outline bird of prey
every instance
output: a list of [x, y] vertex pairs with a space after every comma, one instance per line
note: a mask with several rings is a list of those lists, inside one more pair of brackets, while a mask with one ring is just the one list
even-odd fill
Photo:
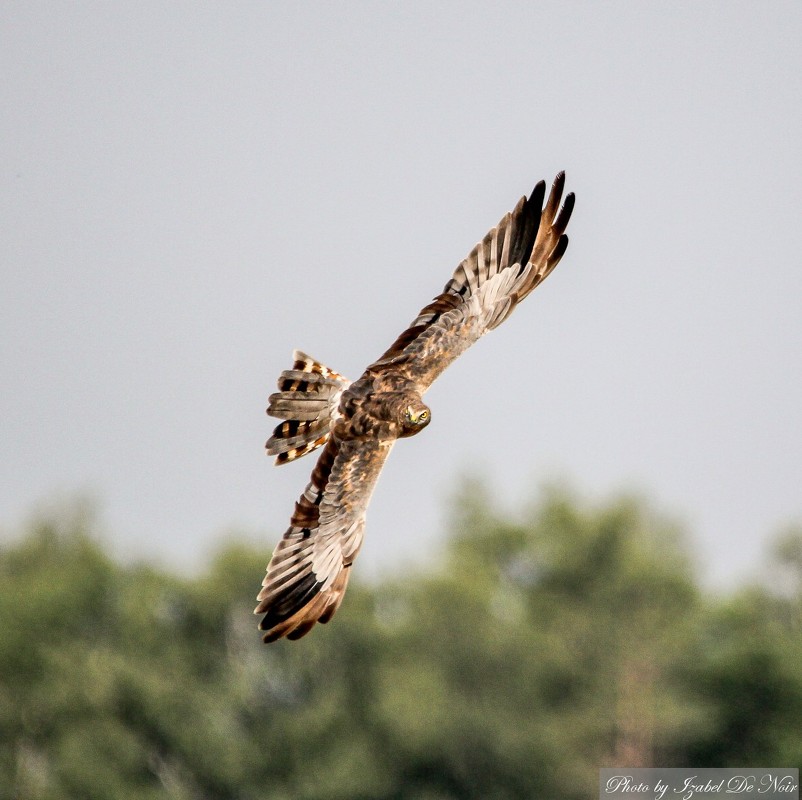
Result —
[[416, 435], [429, 424], [432, 414], [421, 398], [438, 375], [482, 335], [500, 325], [520, 302], [549, 275], [565, 253], [568, 241], [565, 231], [575, 202], [571, 192], [560, 208], [565, 176], [558, 173], [544, 206], [545, 182], [538, 182], [529, 198], [523, 197], [459, 264], [443, 291], [428, 304], [385, 353], [352, 382], [303, 353], [295, 350], [293, 368], [280, 373], [278, 392], [270, 396], [267, 413], [282, 420], [266, 443], [267, 454], [276, 456], [275, 464], [284, 464], [323, 447], [308, 484], [296, 504], [290, 523], [268, 565], [255, 613], [264, 615], [259, 624], [265, 642], [301, 638], [318, 622], [327, 623], [343, 601], [353, 562], [362, 544], [367, 506], [383, 465], [397, 439]]

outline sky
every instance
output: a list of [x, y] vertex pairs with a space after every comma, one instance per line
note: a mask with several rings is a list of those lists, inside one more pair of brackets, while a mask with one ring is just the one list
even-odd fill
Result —
[[638, 492], [685, 527], [703, 577], [724, 586], [752, 575], [776, 532], [802, 516], [802, 6], [797, 2], [279, 3], [2, 2], [0, 39], [0, 540], [9, 541], [32, 514], [79, 496], [97, 502], [104, 536], [119, 557], [148, 559], [195, 571], [232, 535], [263, 543], [267, 560], [313, 467], [312, 456], [276, 469], [262, 447], [275, 422], [264, 415], [267, 399], [296, 346], [353, 379], [382, 352], [441, 288], [469, 249], [539, 180], [563, 170], [577, 198], [567, 254], [553, 275], [503, 324], [458, 360], [425, 396], [434, 418], [424, 433], [395, 447], [372, 501], [360, 563], [366, 577], [436, 553], [461, 476], [478, 475], [503, 509], [518, 510], [535, 502], [544, 484], [565, 483], [593, 503], [623, 492]]

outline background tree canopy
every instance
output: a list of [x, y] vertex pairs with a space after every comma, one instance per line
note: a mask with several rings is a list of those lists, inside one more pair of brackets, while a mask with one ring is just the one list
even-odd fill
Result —
[[703, 592], [678, 530], [638, 499], [617, 499], [593, 508], [564, 491], [548, 491], [539, 504], [514, 518], [496, 511], [477, 484], [467, 482], [454, 504], [448, 546], [430, 569], [402, 573], [373, 585], [354, 583], [334, 621], [300, 641], [261, 645], [251, 607], [269, 549], [229, 543], [200, 578], [181, 578], [150, 566], [120, 566], [105, 553], [88, 514], [68, 510], [35, 523], [0, 554], [0, 800], [248, 799], [312, 798], [586, 798], [594, 795], [600, 766], [801, 766], [802, 757], [802, 531], [789, 529], [776, 543], [771, 587], [746, 587], [724, 597]]

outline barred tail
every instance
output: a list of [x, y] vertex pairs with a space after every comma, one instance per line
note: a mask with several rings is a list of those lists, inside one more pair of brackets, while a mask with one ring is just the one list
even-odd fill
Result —
[[279, 424], [266, 444], [267, 454], [276, 456], [275, 463], [280, 465], [301, 457], [321, 446], [328, 440], [331, 429], [339, 416], [338, 407], [343, 390], [350, 385], [350, 381], [297, 349], [293, 354], [294, 364], [292, 369], [283, 371], [278, 381], [279, 392], [271, 394], [267, 414], [286, 421]]

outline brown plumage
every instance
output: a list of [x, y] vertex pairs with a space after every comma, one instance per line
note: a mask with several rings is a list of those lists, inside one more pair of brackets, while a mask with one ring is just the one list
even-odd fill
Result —
[[524, 198], [482, 239], [455, 271], [442, 293], [426, 306], [386, 352], [353, 383], [303, 353], [295, 351], [293, 369], [283, 372], [278, 383], [279, 392], [270, 396], [268, 413], [282, 420], [267, 443], [267, 450], [281, 465], [323, 446], [308, 486], [296, 504], [290, 525], [269, 562], [255, 613], [264, 615], [259, 625], [265, 642], [302, 637], [318, 622], [327, 623], [343, 600], [352, 564], [362, 544], [366, 510], [381, 469], [396, 439], [418, 434], [432, 418], [421, 396], [439, 374], [483, 334], [499, 325], [527, 295], [547, 277], [565, 253], [568, 242], [565, 232], [574, 204], [574, 194], [568, 194], [560, 208], [565, 173], [559, 173], [544, 207], [545, 183], [539, 182], [528, 199]]

